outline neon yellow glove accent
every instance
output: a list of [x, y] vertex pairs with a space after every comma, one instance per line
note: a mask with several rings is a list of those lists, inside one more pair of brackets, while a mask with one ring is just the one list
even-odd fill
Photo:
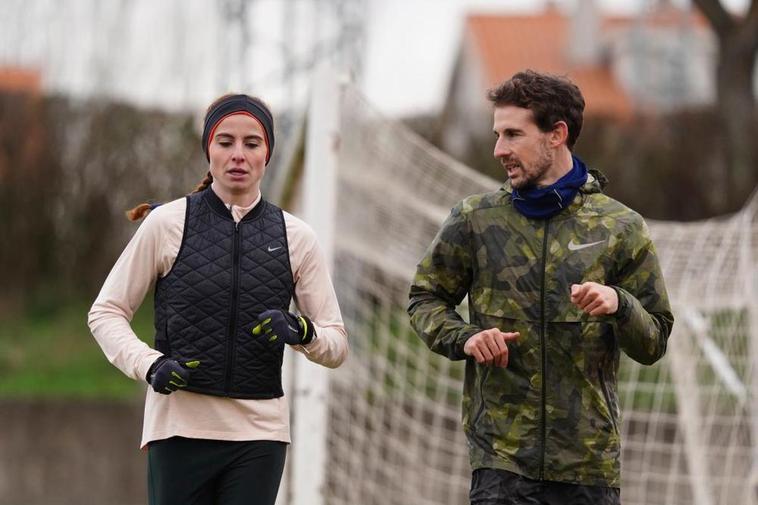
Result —
[[256, 326], [257, 327], [254, 327], [252, 331], [253, 335], [260, 335], [262, 331], [262, 326], [271, 322], [271, 318], [267, 318]]

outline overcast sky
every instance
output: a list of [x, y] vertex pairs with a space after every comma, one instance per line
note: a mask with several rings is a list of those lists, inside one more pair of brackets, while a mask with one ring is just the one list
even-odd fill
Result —
[[[314, 40], [328, 40], [338, 23], [334, 14], [327, 14], [334, 6], [326, 1], [306, 0], [249, 0], [249, 52], [241, 53], [240, 35], [233, 24], [220, 22], [223, 2], [206, 0], [130, 0], [126, 3], [97, 0], [0, 0], [0, 64], [25, 65], [42, 68], [44, 83], [52, 91], [81, 96], [103, 94], [147, 106], [201, 111], [218, 94], [238, 89], [265, 97], [277, 111], [286, 108], [291, 97], [304, 102], [308, 86], [308, 74], [286, 70], [282, 62], [287, 48], [294, 50], [303, 65], [318, 58], [309, 52]], [[357, 83], [375, 106], [388, 115], [401, 115], [439, 110], [450, 79], [451, 68], [461, 38], [464, 16], [470, 12], [542, 12], [548, 0], [366, 0], [367, 6], [356, 14], [364, 19], [363, 74]], [[663, 0], [595, 0], [604, 12], [632, 14]], [[576, 0], [553, 0], [553, 4], [566, 12], [571, 12]], [[736, 12], [744, 11], [747, 0], [724, 0]], [[690, 0], [669, 0], [682, 6]], [[287, 16], [284, 6], [295, 6]]]
[[[391, 115], [436, 111], [440, 106], [449, 82], [453, 62], [461, 36], [463, 21], [467, 12], [538, 12], [544, 9], [545, 1], [541, 0], [373, 0], [368, 28], [368, 48], [364, 78], [361, 85], [368, 98], [384, 112]], [[597, 4], [604, 12], [634, 14], [656, 2], [654, 0], [598, 0]], [[747, 0], [725, 0], [725, 5], [736, 12], [744, 11]], [[553, 0], [553, 4], [569, 13], [574, 6], [576, 0]], [[673, 0], [674, 4], [682, 6], [690, 4], [685, 0]]]

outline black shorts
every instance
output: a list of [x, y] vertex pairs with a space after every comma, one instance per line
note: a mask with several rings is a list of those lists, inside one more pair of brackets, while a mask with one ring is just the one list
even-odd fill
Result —
[[285, 462], [287, 443], [271, 441], [223, 441], [173, 437], [150, 443], [148, 447], [148, 491], [149, 505], [274, 505]]
[[607, 487], [579, 485], [557, 482], [535, 480], [504, 470], [486, 468], [473, 471], [470, 495], [471, 505], [620, 505], [620, 489]]

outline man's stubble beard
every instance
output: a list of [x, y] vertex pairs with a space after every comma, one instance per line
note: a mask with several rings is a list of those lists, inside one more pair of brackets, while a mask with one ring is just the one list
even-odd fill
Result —
[[526, 167], [522, 166], [524, 173], [524, 181], [517, 185], [512, 185], [513, 188], [519, 190], [527, 190], [540, 187], [536, 183], [552, 168], [555, 158], [555, 154], [548, 146], [548, 142], [547, 139], [540, 143], [540, 153], [539, 157], [534, 164], [535, 170], [531, 174], [527, 172]]

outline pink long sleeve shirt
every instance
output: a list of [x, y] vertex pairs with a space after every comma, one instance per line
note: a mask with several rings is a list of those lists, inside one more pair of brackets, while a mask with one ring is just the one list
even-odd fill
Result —
[[[96, 340], [110, 362], [131, 378], [144, 382], [149, 367], [161, 354], [139, 339], [129, 324], [154, 281], [170, 272], [181, 245], [185, 218], [186, 198], [181, 198], [156, 208], [145, 219], [113, 267], [89, 313], [88, 324]], [[289, 408], [285, 397], [262, 400], [234, 399], [180, 391], [167, 395], [160, 394], [147, 387], [141, 447], [146, 447], [149, 442], [174, 436], [231, 441], [266, 440], [289, 442]], [[306, 346], [294, 346], [311, 361], [332, 368], [339, 366], [346, 358], [348, 351], [347, 337], [325, 258], [310, 227], [298, 218], [284, 212], [291, 267], [295, 286], [294, 300], [299, 310], [312, 319], [318, 337]], [[231, 206], [232, 215], [237, 222], [260, 201], [260, 194], [250, 207]]]

